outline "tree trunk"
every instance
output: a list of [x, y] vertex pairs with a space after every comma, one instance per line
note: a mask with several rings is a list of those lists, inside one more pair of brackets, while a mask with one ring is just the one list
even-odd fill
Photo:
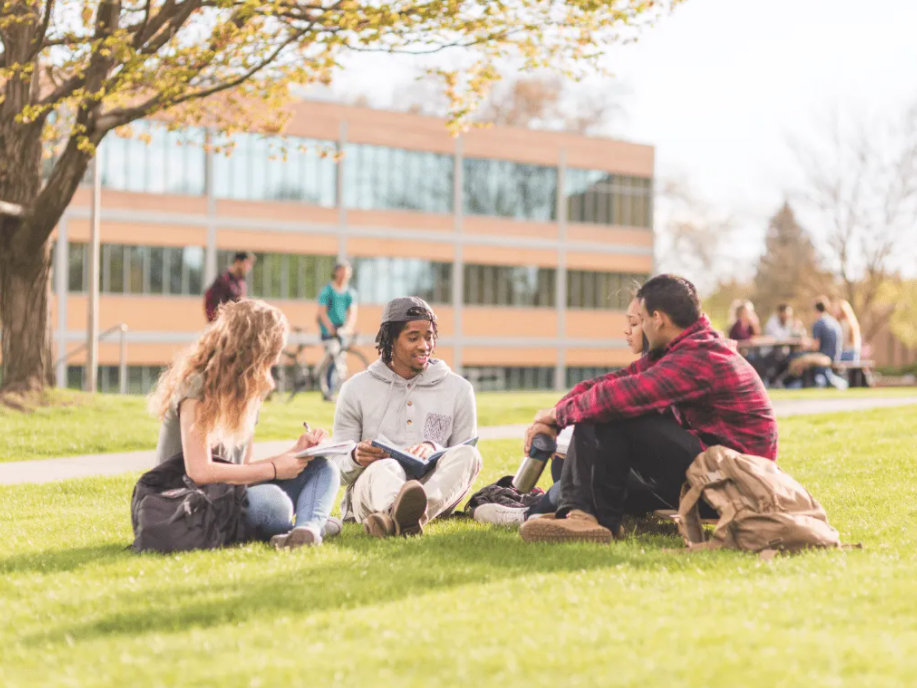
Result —
[[[2, 335], [2, 384], [0, 391], [13, 391], [18, 392], [39, 391], [53, 382], [50, 312], [51, 241], [47, 238], [40, 251], [30, 255], [20, 255], [6, 247], [0, 248], [0, 323]], [[5, 231], [10, 231], [11, 218], [5, 218]], [[28, 231], [27, 227], [20, 225], [18, 232]]]

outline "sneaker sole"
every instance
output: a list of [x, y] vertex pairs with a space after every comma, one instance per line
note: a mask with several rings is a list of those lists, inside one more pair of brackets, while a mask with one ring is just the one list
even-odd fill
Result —
[[305, 528], [297, 528], [286, 534], [274, 536], [271, 541], [275, 548], [280, 549], [293, 549], [305, 546], [314, 546], [318, 544], [312, 531]]
[[420, 522], [426, 512], [427, 506], [427, 497], [421, 484], [416, 481], [411, 481], [404, 486], [396, 499], [393, 507], [392, 516], [395, 526], [395, 534], [405, 537], [423, 535], [423, 528]]
[[363, 523], [363, 527], [364, 533], [372, 537], [380, 539], [395, 536], [394, 531], [389, 531], [385, 520], [377, 514], [370, 514]]
[[600, 544], [610, 544], [612, 540], [612, 534], [609, 530], [597, 525], [593, 528], [574, 532], [559, 526], [557, 521], [553, 519], [539, 519], [528, 521], [524, 527], [520, 529], [520, 534], [524, 542], [532, 543], [545, 542], [552, 543], [585, 542]]

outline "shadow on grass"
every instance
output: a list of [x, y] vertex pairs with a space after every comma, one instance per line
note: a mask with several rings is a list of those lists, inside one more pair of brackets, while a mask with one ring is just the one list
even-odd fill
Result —
[[[419, 540], [391, 540], [383, 542], [362, 537], [345, 537], [326, 546], [349, 551], [359, 562], [317, 562], [306, 552], [277, 553], [279, 557], [301, 557], [302, 569], [290, 571], [287, 558], [284, 572], [251, 580], [221, 581], [219, 569], [214, 568], [212, 578], [178, 581], [173, 585], [119, 592], [106, 600], [109, 611], [89, 621], [61, 624], [23, 638], [27, 644], [89, 640], [113, 636], [184, 631], [190, 628], [204, 628], [287, 615], [300, 609], [305, 614], [337, 610], [351, 613], [360, 608], [448, 591], [463, 586], [502, 582], [529, 575], [592, 571], [626, 565], [639, 570], [680, 569], [685, 558], [663, 553], [659, 546], [672, 546], [672, 538], [662, 538], [656, 543], [640, 540], [635, 544], [608, 547], [591, 545], [525, 545], [514, 531], [477, 528], [465, 531], [436, 533]], [[705, 558], [692, 558], [691, 567], [714, 565], [715, 561]], [[148, 569], [151, 580], [159, 580], [178, 571], [162, 572], [161, 578]], [[152, 556], [146, 560], [154, 567], [168, 558]]]
[[128, 542], [123, 544], [111, 544], [65, 550], [51, 550], [11, 556], [0, 560], [0, 575], [7, 575], [17, 573], [37, 573], [46, 574], [69, 573], [88, 565], [106, 564], [128, 556], [127, 547]]

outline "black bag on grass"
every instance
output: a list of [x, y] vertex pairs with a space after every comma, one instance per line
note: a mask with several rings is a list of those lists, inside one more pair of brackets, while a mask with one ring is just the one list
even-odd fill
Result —
[[[134, 489], [131, 504], [132, 525], [135, 538], [132, 548], [135, 552], [153, 551], [166, 553], [199, 549], [214, 549], [250, 539], [253, 534], [246, 526], [247, 490], [245, 486], [220, 483], [198, 486], [186, 475], [183, 455], [179, 454], [142, 475]], [[214, 457], [214, 461], [229, 463], [224, 460]]]
[[509, 475], [490, 485], [486, 486], [473, 494], [466, 505], [465, 510], [467, 514], [473, 515], [474, 509], [483, 504], [494, 503], [513, 508], [527, 508], [539, 501], [544, 494], [543, 490], [536, 488], [528, 493], [521, 493], [512, 486], [513, 475]]

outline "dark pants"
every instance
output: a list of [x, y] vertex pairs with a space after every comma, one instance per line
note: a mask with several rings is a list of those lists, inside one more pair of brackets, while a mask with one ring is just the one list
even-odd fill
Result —
[[[632, 470], [628, 476], [628, 492], [623, 513], [634, 516], [643, 516], [654, 510], [670, 508], [667, 504], [658, 498], [649, 488]], [[552, 476], [554, 483], [540, 499], [527, 510], [526, 518], [534, 515], [557, 512], [560, 499], [562, 472], [565, 459], [554, 459], [552, 463]]]
[[[577, 424], [564, 465], [557, 515], [562, 518], [571, 510], [579, 510], [595, 515], [602, 525], [616, 531], [625, 513], [644, 512], [656, 509], [677, 509], [681, 490], [687, 468], [702, 450], [699, 440], [683, 428], [669, 415], [654, 414], [603, 424]], [[636, 477], [646, 488], [639, 491], [628, 489]], [[632, 491], [641, 503], [637, 505], [630, 496]]]

